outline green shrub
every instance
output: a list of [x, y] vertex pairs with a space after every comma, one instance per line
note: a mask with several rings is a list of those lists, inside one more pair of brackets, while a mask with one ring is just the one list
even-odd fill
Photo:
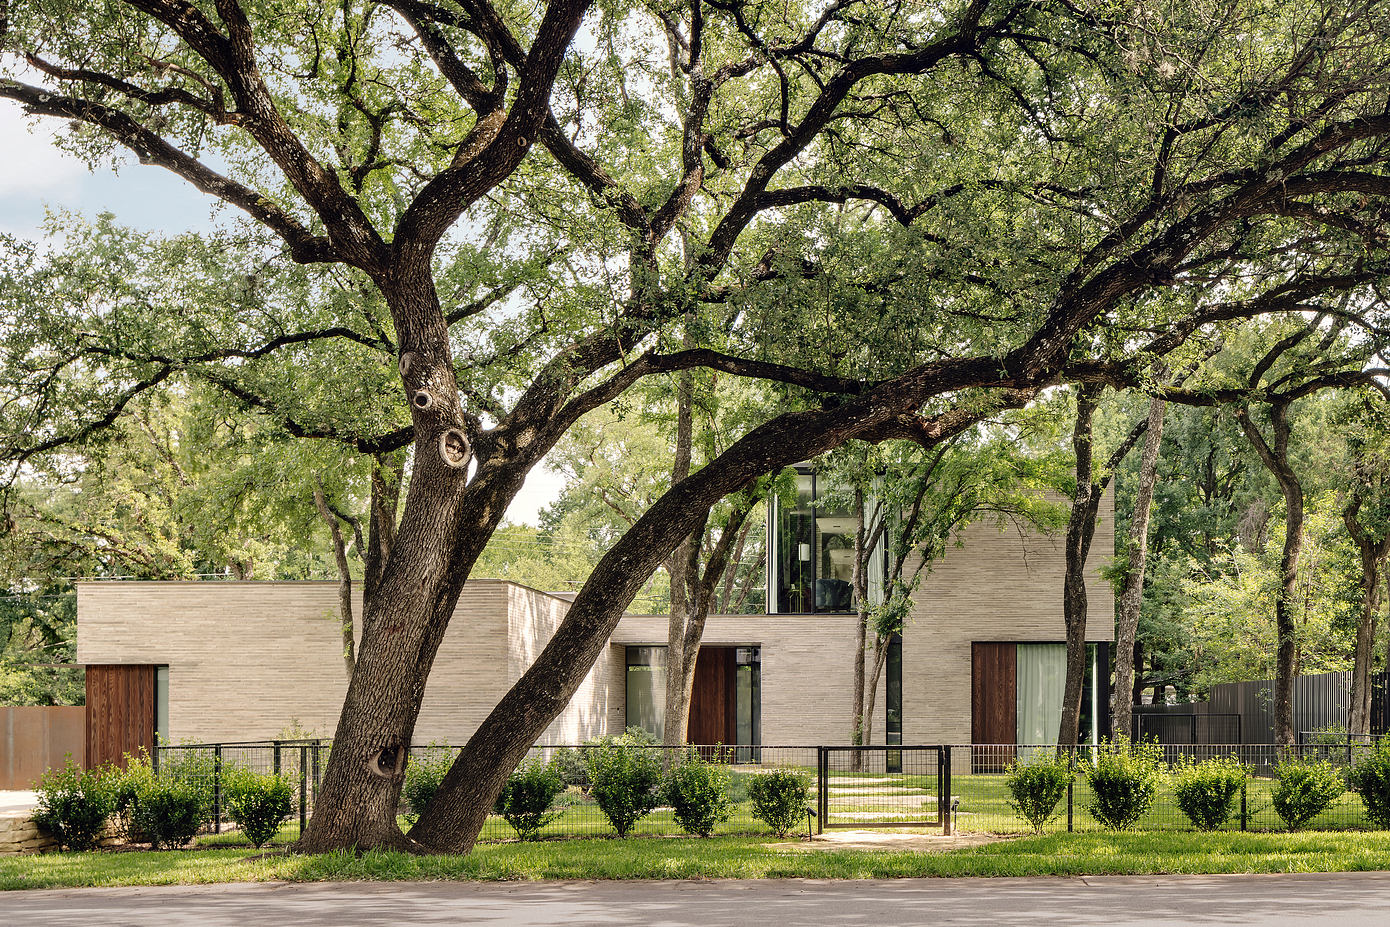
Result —
[[1201, 764], [1185, 758], [1175, 768], [1173, 790], [1178, 807], [1194, 826], [1203, 831], [1215, 830], [1225, 823], [1233, 813], [1235, 801], [1251, 771], [1234, 756], [1212, 757]]
[[159, 777], [136, 793], [129, 814], [130, 829], [157, 850], [183, 846], [192, 840], [204, 822], [203, 799], [198, 790], [186, 781]]
[[679, 765], [673, 767], [667, 777], [665, 788], [668, 803], [672, 806], [675, 820], [685, 833], [706, 837], [711, 835], [716, 824], [729, 818], [731, 807], [728, 791], [730, 775], [726, 765], [706, 762], [697, 751], [691, 750]]
[[[179, 783], [198, 796], [200, 823], [209, 824], [213, 821], [214, 803], [214, 785], [219, 776], [217, 758], [212, 748], [184, 746], [162, 747], [159, 753], [159, 766], [157, 778], [162, 781]], [[225, 763], [221, 774], [225, 774], [227, 768]]]
[[808, 805], [810, 778], [805, 774], [792, 769], [781, 768], [750, 777], [747, 787], [754, 817], [766, 823], [778, 837], [785, 837], [805, 819]]
[[1348, 772], [1348, 785], [1358, 793], [1365, 808], [1367, 816], [1379, 829], [1390, 829], [1390, 734], [1378, 738], [1371, 750], [1361, 758]]
[[586, 749], [586, 761], [591, 795], [620, 837], [625, 837], [635, 824], [658, 805], [661, 780], [661, 766], [659, 751], [620, 742], [606, 742]]
[[36, 787], [38, 806], [32, 818], [37, 825], [52, 835], [62, 849], [87, 850], [97, 845], [114, 810], [114, 797], [111, 782], [113, 771], [108, 767], [84, 770], [74, 764], [69, 754], [63, 767], [50, 769], [43, 774]]
[[1085, 774], [1092, 793], [1086, 809], [1098, 822], [1109, 829], [1126, 830], [1134, 826], [1151, 807], [1163, 778], [1161, 769], [1162, 749], [1155, 743], [1132, 744], [1126, 739], [1122, 738], [1100, 747], [1093, 763], [1085, 766]]
[[564, 779], [554, 765], [536, 759], [523, 762], [510, 776], [496, 799], [494, 810], [503, 817], [523, 841], [536, 839], [541, 829], [562, 815], [563, 809], [551, 810], [556, 798], [566, 787]]
[[409, 808], [404, 814], [406, 821], [413, 825], [424, 808], [433, 797], [456, 757], [447, 743], [441, 744], [431, 743], [425, 753], [410, 756], [405, 773], [402, 795]]
[[1275, 785], [1271, 796], [1273, 807], [1290, 832], [1297, 830], [1336, 801], [1345, 792], [1345, 784], [1336, 768], [1326, 761], [1291, 760], [1279, 764], [1274, 771]]
[[570, 747], [557, 750], [551, 761], [551, 765], [566, 785], [587, 788], [588, 784], [587, 766], [584, 759], [583, 751], [579, 748]]
[[294, 809], [294, 788], [286, 777], [273, 774], [261, 774], [248, 770], [236, 769], [224, 777], [223, 792], [228, 815], [241, 829], [253, 846], [260, 848], [270, 841]]
[[142, 749], [138, 755], [124, 754], [125, 768], [112, 770], [109, 782], [112, 791], [114, 831], [128, 843], [140, 843], [149, 842], [149, 838], [139, 830], [134, 813], [140, 794], [154, 786], [155, 778], [148, 754]]
[[1011, 796], [1010, 804], [1033, 828], [1035, 833], [1041, 834], [1044, 825], [1058, 815], [1057, 807], [1073, 777], [1068, 759], [1048, 752], [1025, 764], [1013, 763], [1007, 768], [1005, 782]]

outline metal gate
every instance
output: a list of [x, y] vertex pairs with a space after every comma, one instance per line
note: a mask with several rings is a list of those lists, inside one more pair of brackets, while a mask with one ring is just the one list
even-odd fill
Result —
[[945, 834], [950, 834], [950, 772], [949, 749], [943, 746], [824, 746], [818, 747], [817, 833], [829, 828], [942, 827]]

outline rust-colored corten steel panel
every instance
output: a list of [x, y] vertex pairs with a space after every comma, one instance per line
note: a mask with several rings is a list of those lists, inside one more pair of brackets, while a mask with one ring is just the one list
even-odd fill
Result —
[[731, 744], [736, 742], [736, 649], [729, 647], [702, 647], [697, 659], [690, 711], [687, 742], [698, 745]]
[[86, 725], [85, 748], [87, 766], [93, 767], [107, 763], [121, 765], [125, 754], [135, 755], [141, 748], [153, 752], [155, 741], [156, 668], [152, 665], [88, 665], [86, 672]]
[[39, 707], [0, 707], [0, 790], [29, 790], [46, 769], [63, 766], [66, 757], [70, 755], [76, 764], [84, 762], [84, 707], [44, 706]]
[[1016, 736], [1016, 645], [1011, 642], [973, 642], [972, 647], [972, 744], [1014, 744]]

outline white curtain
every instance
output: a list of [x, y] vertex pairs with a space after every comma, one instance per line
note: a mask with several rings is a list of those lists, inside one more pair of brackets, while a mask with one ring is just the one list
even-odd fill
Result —
[[627, 652], [626, 685], [626, 726], [642, 728], [660, 739], [663, 735], [664, 724], [666, 674], [666, 647], [628, 647]]
[[[1062, 644], [1030, 644], [1020, 643], [1016, 645], [1017, 663], [1016, 714], [1017, 743], [1023, 745], [1046, 745], [1057, 743], [1066, 674], [1066, 646]], [[1020, 759], [1028, 759], [1020, 750]]]

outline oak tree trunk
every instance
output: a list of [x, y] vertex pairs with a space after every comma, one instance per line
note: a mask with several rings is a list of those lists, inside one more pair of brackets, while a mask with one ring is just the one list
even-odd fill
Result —
[[1282, 400], [1270, 404], [1270, 417], [1273, 439], [1269, 442], [1251, 419], [1247, 408], [1237, 409], [1237, 420], [1266, 468], [1275, 476], [1286, 504], [1286, 527], [1279, 568], [1280, 584], [1275, 600], [1276, 647], [1275, 678], [1273, 706], [1275, 741], [1280, 747], [1292, 747], [1296, 742], [1292, 701], [1296, 655], [1296, 629], [1293, 613], [1298, 577], [1298, 562], [1302, 546], [1304, 515], [1304, 497], [1301, 483], [1290, 464], [1288, 454], [1290, 427], [1288, 419], [1289, 400]]
[[1085, 583], [1085, 568], [1094, 531], [1101, 490], [1093, 480], [1093, 448], [1092, 421], [1099, 394], [1099, 388], [1083, 385], [1077, 390], [1077, 410], [1072, 442], [1076, 458], [1076, 486], [1066, 531], [1063, 603], [1066, 643], [1066, 673], [1058, 739], [1058, 746], [1069, 746], [1078, 743], [1081, 704], [1086, 658], [1087, 593]]
[[[395, 822], [409, 749], [430, 669], [467, 574], [524, 478], [524, 469], [498, 466], [480, 470], [472, 488], [467, 483], [468, 446], [445, 323], [428, 273], [418, 274], [385, 293], [396, 319], [402, 353], [401, 374], [411, 406], [416, 439], [412, 477], [401, 522], [389, 541], [391, 553], [363, 610], [364, 631], [312, 817], [297, 847], [311, 853], [344, 847], [414, 849]], [[391, 534], [383, 519], [375, 530]]]
[[1135, 676], [1135, 647], [1140, 616], [1148, 546], [1148, 528], [1157, 473], [1157, 462], [1161, 443], [1165, 405], [1164, 400], [1155, 397], [1151, 400], [1145, 443], [1140, 462], [1136, 500], [1130, 523], [1128, 567], [1118, 605], [1115, 646], [1112, 727], [1111, 740], [1130, 737], [1132, 726], [1131, 710]]

